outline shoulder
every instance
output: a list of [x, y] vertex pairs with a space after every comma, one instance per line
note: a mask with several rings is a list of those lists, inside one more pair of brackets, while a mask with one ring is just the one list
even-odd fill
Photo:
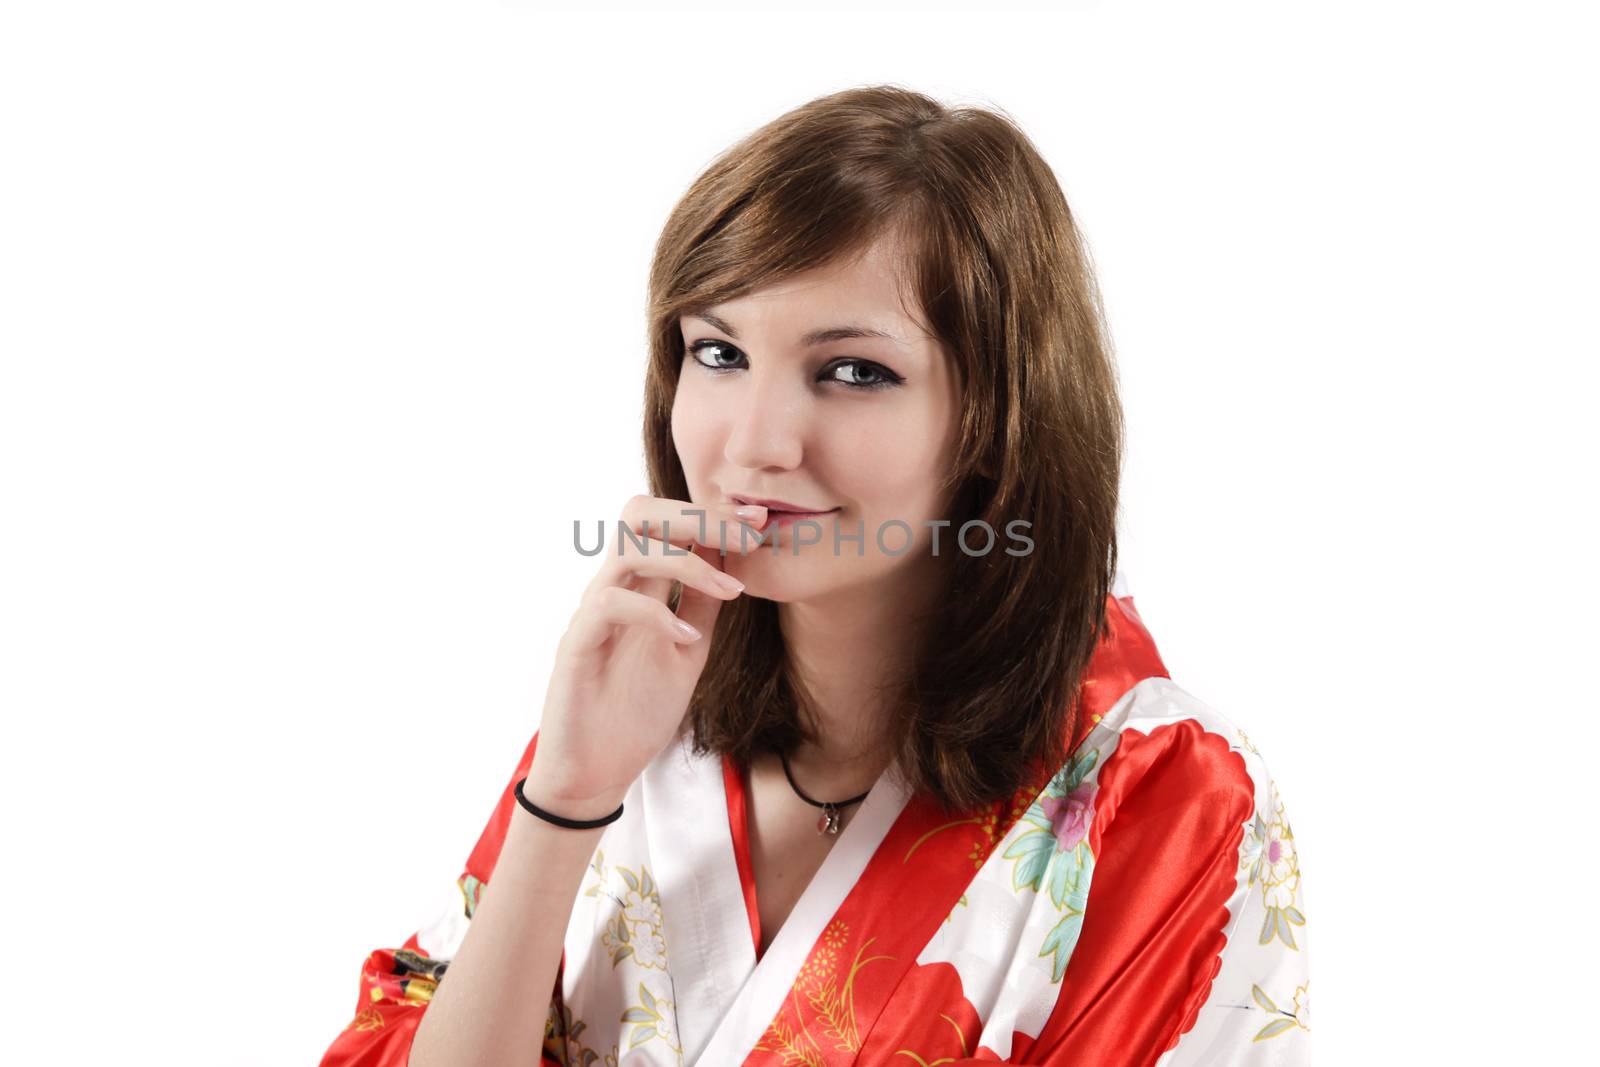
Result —
[[1232, 719], [1166, 677], [1146, 677], [1128, 688], [1102, 712], [1094, 712], [1080, 743], [1028, 806], [1020, 829], [1042, 828], [1055, 836], [1058, 848], [1082, 848], [1078, 855], [1092, 864], [1099, 899], [1153, 903], [1170, 889], [1172, 907], [1201, 886], [1216, 908], [1264, 876], [1263, 857], [1269, 857], [1286, 895], [1292, 895], [1299, 881], [1291, 831], [1275, 781], [1262, 755], [1245, 731]]
[[[1062, 949], [1054, 974], [1059, 996], [1037, 1042], [1041, 1050], [1071, 1048], [1092, 1060], [1123, 1055], [1130, 1046], [1144, 1047], [1150, 1063], [1179, 1043], [1200, 1058], [1222, 1050], [1267, 1049], [1257, 1041], [1308, 1026], [1305, 915], [1294, 838], [1264, 759], [1239, 724], [1165, 677], [1148, 677], [1130, 687], [1096, 719], [1073, 757], [1022, 822], [1055, 834], [1058, 853], [1040, 875], [1041, 884], [1061, 882], [1073, 891], [1056, 899], [1073, 909], [1071, 934], [1046, 943]], [[1182, 1053], [1174, 1062], [1213, 1062]]]
[[1173, 745], [1186, 738], [1189, 744], [1220, 748], [1237, 753], [1246, 761], [1260, 761], [1260, 754], [1238, 722], [1193, 694], [1169, 677], [1154, 675], [1132, 685], [1104, 712], [1091, 715], [1083, 743], [1094, 745], [1133, 735], [1143, 738], [1161, 737], [1164, 745]]
[[[1125, 575], [1119, 569], [1109, 596], [1103, 632], [1083, 677], [1065, 765], [1058, 769], [1045, 792], [1089, 786], [1117, 787], [1096, 798], [1096, 819], [1109, 819], [1124, 803], [1137, 797], [1168, 812], [1184, 806], [1201, 806], [1214, 818], [1271, 813], [1278, 805], [1272, 776], [1262, 755], [1240, 724], [1171, 679], [1156, 642], [1137, 609]], [[1087, 787], [1078, 796], [1087, 801]]]
[[1085, 842], [1102, 865], [1096, 876], [1102, 899], [1155, 892], [1148, 863], [1159, 854], [1163, 883], [1182, 888], [1169, 904], [1177, 908], [1180, 896], [1211, 900], [1215, 919], [1232, 918], [1217, 929], [1249, 927], [1247, 943], [1280, 946], [1298, 956], [1305, 922], [1298, 847], [1278, 784], [1260, 750], [1237, 722], [1167, 678], [1149, 678], [1132, 687], [1093, 727], [1074, 758], [1090, 788], [1084, 800], [1092, 810]]
[[1149, 677], [1130, 687], [1110, 708], [1094, 717], [1073, 757], [1075, 766], [1096, 771], [1097, 813], [1105, 821], [1134, 812], [1171, 822], [1188, 809], [1201, 824], [1185, 827], [1191, 831], [1208, 828], [1212, 835], [1228, 836], [1276, 805], [1275, 784], [1262, 754], [1237, 722], [1166, 677]]

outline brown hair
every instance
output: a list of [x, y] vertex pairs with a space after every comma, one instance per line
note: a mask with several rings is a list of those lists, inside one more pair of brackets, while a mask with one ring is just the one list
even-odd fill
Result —
[[[950, 107], [899, 86], [850, 88], [806, 103], [753, 132], [717, 157], [697, 178], [670, 215], [655, 249], [649, 284], [650, 361], [645, 384], [644, 442], [652, 495], [687, 501], [688, 485], [671, 437], [671, 411], [685, 352], [679, 318], [794, 275], [860, 254], [881, 236], [900, 235], [909, 251], [909, 276], [927, 323], [959, 367], [965, 400], [955, 461], [946, 483], [953, 534], [968, 520], [983, 519], [1001, 537], [1012, 520], [1027, 519], [1034, 548], [1027, 554], [942, 552], [946, 585], [905, 676], [892, 679], [891, 744], [908, 785], [955, 813], [1002, 801], [1065, 761], [1077, 723], [1079, 682], [1100, 635], [1116, 562], [1116, 517], [1122, 446], [1122, 413], [1101, 300], [1082, 238], [1052, 171], [1009, 115], [976, 107]], [[742, 596], [720, 608], [709, 658], [687, 712], [697, 752], [729, 754], [745, 764], [760, 750], [787, 752], [802, 739], [814, 740], [805, 700], [785, 655], [774, 601]]]

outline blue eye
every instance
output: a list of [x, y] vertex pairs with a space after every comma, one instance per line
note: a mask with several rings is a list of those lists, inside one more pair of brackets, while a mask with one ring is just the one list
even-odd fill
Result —
[[[900, 385], [905, 379], [880, 364], [862, 359], [848, 358], [836, 361], [825, 369], [819, 381], [843, 385], [853, 390], [862, 391], [889, 388]], [[697, 364], [712, 374], [720, 374], [741, 368], [735, 364], [737, 360], [743, 359], [743, 353], [734, 346], [716, 340], [703, 340], [690, 345], [688, 352]], [[702, 352], [730, 353], [735, 365], [723, 362], [714, 354], [710, 363], [700, 357]], [[840, 370], [851, 370], [853, 380], [846, 380], [835, 376]]]

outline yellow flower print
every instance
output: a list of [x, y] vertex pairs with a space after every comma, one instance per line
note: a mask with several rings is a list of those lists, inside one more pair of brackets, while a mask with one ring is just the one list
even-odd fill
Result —
[[[824, 1043], [836, 1051], [855, 1052], [861, 1048], [854, 1003], [854, 986], [857, 974], [869, 963], [893, 958], [886, 955], [865, 955], [877, 937], [868, 937], [855, 950], [848, 967], [843, 963], [850, 926], [837, 920], [825, 930], [823, 942], [814, 949], [800, 973], [784, 1009], [775, 1018], [756, 1047], [780, 1055], [786, 1067], [822, 1067]], [[806, 1019], [804, 1008], [809, 1006], [812, 1018]], [[792, 1026], [787, 1018], [792, 1007], [794, 1018]]]
[[825, 945], [818, 947], [805, 963], [798, 976], [802, 980], [821, 981], [833, 972], [836, 964], [836, 957], [834, 949]]
[[1252, 984], [1252, 996], [1258, 1006], [1276, 1017], [1263, 1026], [1253, 1037], [1253, 1042], [1271, 1039], [1296, 1028], [1309, 1032], [1310, 1009], [1309, 1004], [1309, 981], [1295, 990], [1293, 1011], [1279, 1007], [1267, 992], [1258, 985]]
[[1303, 1029], [1310, 1031], [1309, 981], [1296, 989], [1294, 1004], [1294, 1012], [1297, 1024]]
[[664, 938], [657, 928], [638, 928], [632, 942], [634, 959], [641, 967], [665, 969], [666, 951]]
[[641, 982], [638, 987], [638, 1000], [622, 1014], [620, 1022], [635, 1024], [629, 1036], [628, 1049], [650, 1041], [659, 1039], [681, 1059], [682, 1051], [677, 1042], [677, 1034], [675, 1028], [675, 1005], [672, 1000], [656, 996]]
[[1258, 943], [1266, 944], [1275, 939], [1297, 949], [1292, 927], [1304, 925], [1306, 920], [1296, 904], [1300, 875], [1293, 833], [1275, 784], [1269, 781], [1272, 809], [1270, 821], [1257, 814], [1241, 851], [1241, 864], [1249, 867], [1249, 886], [1259, 886], [1266, 914]]
[[590, 865], [598, 879], [586, 894], [606, 897], [615, 902], [619, 909], [605, 924], [600, 936], [601, 947], [611, 957], [614, 967], [620, 966], [625, 959], [632, 958], [640, 967], [666, 970], [666, 950], [659, 890], [647, 868], [641, 865], [637, 873], [621, 865], [606, 869], [603, 858], [598, 855]]
[[657, 921], [659, 917], [659, 898], [648, 899], [644, 897], [635, 889], [628, 889], [621, 899], [624, 917], [631, 923], [649, 923]]

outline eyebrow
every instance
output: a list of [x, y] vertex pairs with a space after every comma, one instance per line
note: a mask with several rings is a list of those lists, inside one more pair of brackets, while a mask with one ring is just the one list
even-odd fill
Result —
[[[801, 345], [810, 347], [838, 340], [864, 338], [878, 338], [890, 340], [903, 345], [903, 341], [893, 334], [872, 328], [852, 325], [813, 329], [802, 336]], [[727, 321], [707, 311], [689, 312], [690, 317], [698, 318], [738, 341], [738, 334]]]

